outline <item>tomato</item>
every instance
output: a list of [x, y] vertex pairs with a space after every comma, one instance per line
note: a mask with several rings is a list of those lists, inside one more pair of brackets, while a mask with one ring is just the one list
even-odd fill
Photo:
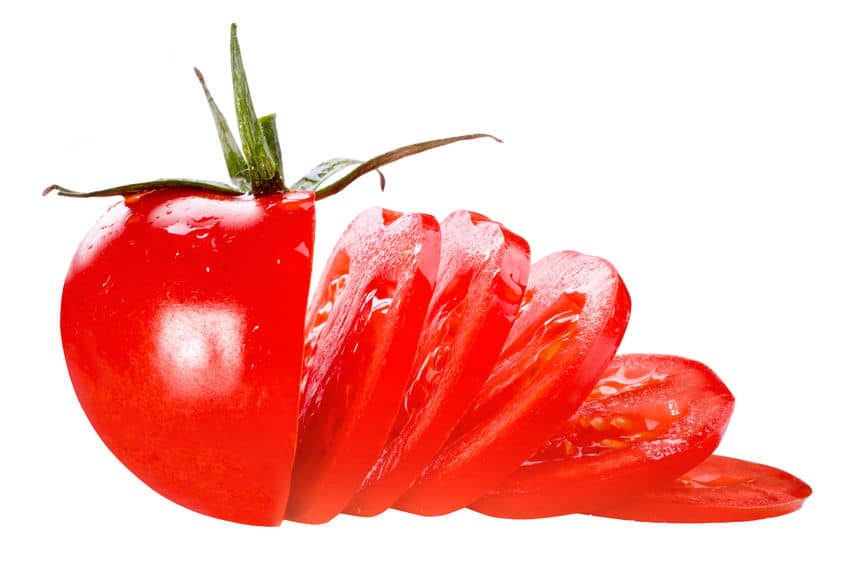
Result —
[[411, 484], [440, 448], [489, 375], [515, 318], [525, 290], [529, 268], [529, 246], [523, 239], [482, 215], [465, 211], [458, 211], [448, 216], [441, 224], [442, 241], [438, 279], [423, 331], [419, 340], [412, 379], [406, 389], [401, 410], [394, 424], [390, 437], [355, 497], [348, 504], [346, 512], [361, 515], [375, 515], [390, 507]]
[[734, 403], [733, 396], [713, 371], [701, 363], [678, 357], [663, 355], [623, 355], [615, 358], [581, 407], [568, 421], [563, 432], [559, 433], [501, 484], [472, 505], [473, 510], [498, 517], [533, 518], [589, 511], [607, 504], [616, 498], [639, 492], [677, 477], [709, 456], [717, 446], [730, 418]]
[[342, 511], [361, 483], [384, 446], [402, 402], [411, 371], [417, 343], [433, 290], [439, 262], [440, 230], [435, 218], [422, 214], [406, 214], [373, 208], [358, 215], [337, 244], [318, 285], [308, 313], [297, 453], [292, 476], [292, 491], [286, 514], [287, 519], [311, 523], [325, 522]]
[[653, 522], [682, 522], [689, 523], [746, 521], [774, 517], [798, 510], [812, 493], [812, 489], [798, 478], [777, 468], [738, 459], [716, 455], [712, 455], [702, 463], [677, 479], [646, 491], [624, 502], [591, 512], [595, 515], [623, 519]]
[[532, 265], [522, 305], [492, 374], [441, 450], [412, 486], [394, 506], [402, 510], [427, 515], [443, 514], [464, 507], [501, 482], [549, 439], [584, 399], [614, 354], [628, 321], [630, 302], [626, 288], [614, 268], [605, 260], [568, 251], [553, 254]]
[[[605, 260], [572, 252], [555, 253], [528, 267], [529, 248], [524, 240], [482, 215], [459, 211], [444, 221], [444, 239], [432, 216], [371, 209], [357, 216], [337, 245], [307, 309], [315, 224], [314, 201], [338, 193], [359, 177], [402, 158], [455, 142], [493, 136], [470, 134], [405, 145], [367, 160], [336, 158], [324, 161], [292, 185], [286, 183], [275, 116], [255, 114], [234, 25], [230, 29], [231, 68], [240, 146], [199, 71], [195, 70], [212, 114], [231, 183], [166, 178], [82, 193], [53, 184], [44, 191], [71, 197], [123, 196], [90, 231], [72, 260], [62, 295], [61, 335], [71, 381], [85, 413], [109, 449], [141, 480], [173, 501], [210, 516], [248, 524], [277, 525], [285, 518], [308, 523], [325, 523], [341, 511], [370, 516], [392, 506], [423, 515], [445, 514], [474, 502], [477, 510], [498, 515], [536, 515], [580, 511], [643, 519], [749, 519], [795, 510], [809, 493], [809, 487], [773, 469], [716, 457], [675, 483], [663, 483], [697, 463], [715, 448], [730, 414], [732, 396], [707, 368], [693, 362], [668, 357], [630, 356], [619, 359], [578, 414], [573, 416], [612, 358], [628, 322], [631, 298], [614, 268]], [[634, 494], [635, 489], [644, 495], [599, 511], [600, 499]]]
[[199, 512], [232, 521], [263, 525], [279, 524], [284, 514], [295, 445], [304, 320], [310, 275], [314, 227], [313, 195], [300, 192], [241, 199], [204, 192], [174, 189], [129, 197], [113, 206], [85, 237], [72, 261], [62, 293], [61, 334], [70, 377], [82, 407], [106, 445], [139, 478], [169, 499]]

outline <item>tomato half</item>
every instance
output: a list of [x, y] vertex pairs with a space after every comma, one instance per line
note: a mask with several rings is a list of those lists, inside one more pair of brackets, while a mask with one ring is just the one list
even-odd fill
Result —
[[442, 239], [438, 280], [419, 342], [412, 379], [406, 389], [402, 406], [388, 441], [355, 497], [348, 504], [346, 512], [361, 515], [375, 515], [390, 507], [408, 488], [441, 447], [489, 375], [515, 318], [525, 290], [529, 268], [529, 246], [525, 241], [496, 222], [474, 212], [456, 211], [441, 223]]
[[471, 506], [474, 510], [494, 516], [513, 518], [534, 518], [590, 511], [623, 496], [631, 495], [675, 478], [707, 458], [718, 445], [731, 415], [734, 403], [731, 393], [712, 370], [698, 362], [668, 355], [621, 355], [613, 360], [584, 403], [568, 421], [563, 432], [557, 435], [502, 483]]
[[341, 512], [357, 490], [385, 444], [402, 402], [411, 371], [415, 350], [433, 290], [439, 262], [440, 233], [438, 223], [431, 215], [407, 214], [372, 208], [357, 216], [336, 245], [311, 302], [308, 313], [297, 453], [292, 478], [292, 491], [286, 514], [287, 519], [311, 523], [325, 522]]
[[661, 486], [656, 487], [617, 505], [593, 511], [595, 515], [622, 519], [655, 522], [674, 522], [691, 523], [745, 521], [768, 518], [785, 514], [798, 510], [812, 493], [812, 489], [798, 478], [777, 468], [734, 458], [713, 455], [702, 463], [679, 478]]
[[400, 509], [424, 515], [444, 514], [468, 505], [502, 481], [561, 428], [563, 420], [577, 409], [615, 353], [629, 319], [630, 301], [626, 288], [612, 265], [603, 259], [568, 251], [551, 255], [532, 265], [523, 302], [500, 357], [490, 377], [439, 453], [413, 485], [394, 506]]
[[277, 525], [283, 519], [295, 446], [304, 318], [310, 277], [314, 228], [313, 195], [300, 192], [247, 199], [186, 190], [162, 190], [128, 198], [112, 207], [91, 230], [76, 252], [65, 281], [61, 310], [61, 337], [72, 383], [87, 416], [109, 449], [139, 478], [166, 497], [193, 510], [227, 520], [260, 525]]

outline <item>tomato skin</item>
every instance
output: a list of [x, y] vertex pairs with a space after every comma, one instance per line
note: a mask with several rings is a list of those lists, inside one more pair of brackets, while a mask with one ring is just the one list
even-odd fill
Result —
[[164, 496], [195, 511], [226, 520], [258, 525], [279, 525], [284, 515], [295, 444], [304, 319], [311, 267], [315, 220], [313, 195], [304, 192], [251, 198], [236, 198], [174, 188], [127, 198], [110, 209], [82, 242], [68, 270], [62, 297], [61, 332], [70, 378], [83, 409], [106, 445], [135, 475]]
[[706, 459], [718, 445], [729, 421], [734, 403], [732, 394], [713, 371], [697, 361], [666, 355], [630, 354], [617, 356], [607, 368], [586, 401], [568, 421], [564, 429], [503, 482], [472, 505], [472, 509], [488, 515], [507, 518], [536, 518], [591, 511], [621, 497], [626, 497], [672, 480]]
[[594, 515], [635, 521], [693, 523], [749, 521], [779, 516], [798, 510], [812, 493], [812, 489], [798, 478], [782, 470], [769, 466], [724, 456], [713, 455], [679, 478], [646, 491], [615, 505], [592, 511]]
[[357, 216], [342, 236], [332, 254], [311, 302], [308, 315], [297, 454], [292, 475], [292, 492], [286, 512], [287, 519], [309, 523], [323, 523], [342, 512], [378, 456], [391, 430], [409, 379], [418, 339], [431, 297], [438, 269], [440, 238], [439, 223], [427, 214], [403, 214], [374, 207]]
[[515, 318], [526, 286], [530, 261], [530, 250], [526, 241], [483, 215], [466, 211], [456, 211], [441, 222], [441, 249], [438, 279], [419, 343], [411, 380], [405, 392], [403, 405], [393, 426], [392, 434], [358, 492], [348, 504], [346, 512], [363, 516], [373, 516], [387, 509], [405, 492], [443, 444], [489, 375]]
[[502, 481], [561, 427], [562, 421], [577, 409], [615, 353], [629, 319], [630, 299], [624, 284], [611, 264], [600, 258], [564, 251], [546, 257], [532, 265], [523, 303], [493, 373], [436, 457], [407, 492], [394, 504], [395, 508], [423, 515], [445, 514], [468, 505]]

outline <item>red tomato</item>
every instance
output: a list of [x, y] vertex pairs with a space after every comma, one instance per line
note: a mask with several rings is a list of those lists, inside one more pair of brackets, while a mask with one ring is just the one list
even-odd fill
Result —
[[400, 408], [410, 375], [416, 346], [433, 289], [438, 267], [440, 238], [439, 225], [431, 216], [420, 214], [402, 214], [373, 207], [360, 214], [343, 234], [328, 263], [309, 308], [297, 452], [292, 478], [292, 491], [286, 514], [287, 519], [311, 523], [325, 522], [341, 512], [362, 482], [384, 445]]
[[224, 519], [251, 524], [276, 525], [283, 518], [295, 445], [304, 317], [310, 276], [314, 226], [313, 196], [306, 193], [277, 194], [258, 198], [237, 198], [190, 190], [164, 190], [131, 197], [112, 207], [83, 240], [67, 274], [62, 300], [61, 327], [64, 350], [73, 385], [87, 416], [108, 447], [135, 474], [159, 493], [193, 510]]
[[733, 396], [712, 370], [697, 362], [677, 357], [657, 355], [623, 355], [615, 358], [580, 409], [568, 421], [563, 432], [558, 434], [501, 484], [471, 506], [474, 510], [494, 516], [513, 518], [533, 518], [591, 511], [618, 497], [638, 492], [675, 478], [704, 460], [717, 446], [730, 418], [734, 403]]
[[438, 280], [419, 342], [412, 379], [405, 392], [402, 406], [388, 441], [355, 497], [348, 504], [346, 512], [366, 516], [375, 515], [390, 507], [408, 488], [441, 447], [489, 375], [517, 313], [526, 285], [529, 268], [529, 247], [523, 239], [482, 215], [458, 210], [441, 223], [442, 240]]
[[651, 522], [683, 522], [688, 523], [746, 521], [774, 517], [798, 510], [812, 493], [812, 489], [798, 478], [784, 471], [765, 465], [717, 455], [713, 455], [696, 467], [672, 482], [656, 487], [620, 504], [592, 512], [599, 516]]
[[544, 258], [532, 266], [523, 303], [493, 373], [444, 446], [407, 493], [395, 504], [396, 508], [424, 515], [444, 514], [466, 506], [502, 481], [562, 427], [562, 421], [577, 409], [613, 356], [623, 334], [629, 316], [630, 300], [625, 287], [614, 268], [605, 260], [572, 252], [561, 252]]

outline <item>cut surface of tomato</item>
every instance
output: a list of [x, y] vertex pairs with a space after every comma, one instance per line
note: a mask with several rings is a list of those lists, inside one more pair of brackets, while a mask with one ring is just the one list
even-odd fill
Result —
[[734, 403], [732, 394], [713, 371], [697, 361], [666, 355], [629, 354], [617, 356], [607, 368], [586, 400], [556, 436], [497, 487], [472, 504], [472, 509], [493, 516], [512, 518], [535, 518], [590, 511], [623, 496], [627, 496], [676, 478], [708, 457], [718, 445], [730, 418]]
[[465, 507], [502, 481], [561, 428], [563, 420], [577, 409], [613, 356], [627, 324], [630, 302], [626, 288], [614, 268], [605, 260], [565, 250], [547, 257], [532, 265], [523, 303], [492, 374], [441, 450], [412, 486], [395, 504], [394, 508], [425, 515], [443, 514]]
[[311, 194], [299, 193], [240, 199], [197, 191], [170, 189], [129, 197], [110, 208], [81, 243], [68, 272], [62, 297], [61, 331], [64, 350], [73, 387], [91, 423], [111, 451], [140, 479], [168, 498], [195, 511], [228, 520], [259, 525], [278, 525], [283, 518], [295, 445], [305, 315], [311, 267], [314, 226], [314, 202]]
[[346, 512], [366, 516], [375, 515], [390, 507], [407, 489], [443, 444], [489, 375], [515, 318], [525, 290], [529, 268], [529, 247], [523, 239], [482, 215], [466, 211], [458, 211], [448, 216], [441, 224], [441, 250], [438, 280], [419, 342], [412, 377], [404, 395], [403, 403], [389, 439], [356, 496], [349, 502]]
[[285, 518], [308, 523], [323, 523], [340, 513], [356, 491], [383, 447], [399, 410], [409, 379], [416, 346], [431, 297], [438, 269], [440, 242], [439, 225], [432, 216], [421, 214], [404, 214], [373, 207], [357, 216], [338, 242], [317, 287], [308, 311], [297, 452], [292, 477], [292, 489]]
[[719, 455], [712, 455], [699, 465], [675, 480], [647, 491], [620, 504], [593, 511], [593, 515], [639, 521], [692, 523], [746, 521], [775, 517], [798, 510], [812, 493], [812, 489], [797, 477], [774, 467]]

